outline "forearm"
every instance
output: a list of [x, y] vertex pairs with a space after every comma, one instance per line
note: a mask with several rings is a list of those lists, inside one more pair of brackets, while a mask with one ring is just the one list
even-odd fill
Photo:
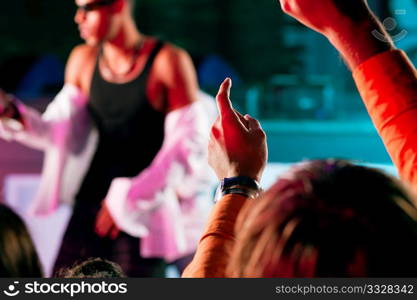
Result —
[[417, 191], [417, 175], [416, 171], [417, 161], [417, 142], [415, 137], [417, 130], [417, 73], [414, 67], [404, 52], [396, 50], [382, 53], [368, 60], [357, 68], [353, 74], [355, 81], [370, 116], [403, 180], [412, 184], [413, 189]]
[[340, 23], [333, 22], [328, 31], [324, 34], [341, 54], [353, 72], [353, 76], [364, 103], [394, 163], [398, 169], [402, 179], [411, 184], [413, 189], [416, 190], [417, 182], [417, 174], [414, 169], [417, 164], [417, 145], [415, 141], [417, 110], [416, 94], [417, 90], [417, 72], [405, 54], [398, 51], [393, 51], [395, 47], [392, 40], [381, 24], [366, 6], [360, 18], [347, 17], [341, 19]]
[[10, 141], [16, 141], [33, 148], [40, 150], [44, 150], [47, 143], [47, 140], [43, 134], [48, 131], [43, 121], [40, 113], [35, 110], [28, 107], [16, 100], [10, 103], [3, 112], [0, 117], [0, 137]]
[[240, 212], [247, 200], [246, 197], [239, 195], [226, 195], [215, 206], [208, 222], [207, 228], [201, 239], [193, 260], [183, 273], [181, 277], [227, 277], [226, 269], [235, 241], [235, 223]]
[[18, 121], [22, 123], [23, 122], [21, 113], [19, 111], [16, 105], [13, 101], [11, 101], [6, 105], [8, 106], [3, 107], [0, 112], [0, 120], [3, 119], [12, 119]]
[[[0, 136], [8, 140], [15, 140], [28, 146], [40, 149], [45, 149], [53, 145], [58, 146], [66, 147], [65, 144], [70, 135], [74, 134], [73, 129], [78, 127], [82, 131], [89, 126], [89, 119], [85, 107], [87, 100], [86, 96], [74, 85], [66, 84], [60, 92], [48, 106], [44, 114], [42, 114], [36, 110], [22, 103], [17, 100], [13, 102], [17, 109], [21, 122], [9, 118], [1, 120], [0, 125]], [[78, 125], [73, 128], [73, 123]]]

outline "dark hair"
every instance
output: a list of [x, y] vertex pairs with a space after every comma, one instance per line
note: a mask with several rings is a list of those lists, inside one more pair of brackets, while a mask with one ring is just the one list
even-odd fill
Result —
[[417, 277], [417, 210], [410, 197], [399, 181], [375, 169], [359, 166], [340, 160], [304, 162], [282, 178], [256, 201], [249, 202], [240, 215], [236, 225], [237, 241], [228, 270], [228, 274], [237, 277]]
[[40, 262], [33, 243], [25, 225], [19, 216], [6, 206], [0, 203], [0, 277], [30, 277], [28, 278], [42, 277], [42, 270]]
[[117, 264], [104, 259], [98, 258], [91, 258], [79, 263], [75, 263], [71, 268], [60, 270], [57, 277], [70, 278], [122, 278], [126, 277], [123, 272], [120, 266]]

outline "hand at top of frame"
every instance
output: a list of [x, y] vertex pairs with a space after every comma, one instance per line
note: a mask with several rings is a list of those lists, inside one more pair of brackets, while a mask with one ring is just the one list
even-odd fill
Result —
[[266, 136], [259, 122], [248, 115], [243, 116], [233, 108], [229, 97], [232, 83], [230, 79], [226, 79], [221, 85], [216, 99], [219, 111], [219, 116], [212, 128], [209, 146], [209, 163], [216, 173], [220, 180], [226, 177], [243, 176], [247, 176], [259, 181], [267, 162], [267, 151]]
[[120, 230], [115, 223], [108, 209], [107, 205], [103, 202], [103, 204], [101, 208], [96, 217], [95, 227], [95, 231], [97, 235], [104, 238], [104, 237], [108, 237], [113, 240], [117, 238], [120, 234]]
[[[351, 69], [353, 69], [361, 63], [373, 56], [381, 52], [394, 48], [391, 38], [386, 32], [381, 23], [378, 21], [369, 8], [366, 0], [279, 0], [283, 11], [308, 27], [324, 35], [344, 57]], [[381, 38], [377, 38], [373, 34], [376, 30]]]
[[369, 18], [370, 12], [365, 0], [293, 0], [281, 0], [279, 1], [284, 12], [293, 17], [308, 27], [325, 35], [329, 34], [334, 30], [338, 31], [343, 30], [343, 26], [350, 26], [355, 23], [359, 23]]
[[1, 88], [0, 91], [0, 120], [3, 119], [14, 119], [20, 122], [23, 122], [21, 115], [18, 109], [12, 99], [13, 99], [11, 95], [6, 94]]

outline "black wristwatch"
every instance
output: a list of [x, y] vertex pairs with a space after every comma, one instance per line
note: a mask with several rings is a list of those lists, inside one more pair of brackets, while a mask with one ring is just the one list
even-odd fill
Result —
[[229, 194], [238, 194], [250, 198], [254, 198], [258, 197], [259, 193], [261, 192], [261, 188], [258, 182], [250, 177], [244, 176], [238, 176], [236, 177], [224, 178], [220, 183], [216, 196], [215, 201], [217, 202], [222, 197]]

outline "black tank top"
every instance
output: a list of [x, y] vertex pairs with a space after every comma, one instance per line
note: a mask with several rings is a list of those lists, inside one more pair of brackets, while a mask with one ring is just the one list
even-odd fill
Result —
[[109, 82], [102, 78], [99, 69], [99, 53], [93, 75], [90, 92], [90, 98], [88, 106], [89, 113], [99, 132], [99, 140], [96, 152], [89, 168], [84, 178], [76, 198], [78, 203], [79, 200], [98, 203], [105, 198], [112, 180], [117, 177], [135, 177], [144, 169], [149, 166], [155, 156], [160, 149], [164, 138], [164, 124], [165, 114], [157, 111], [151, 106], [146, 94], [147, 81], [155, 58], [159, 51], [164, 46], [160, 40], [154, 47], [140, 75], [129, 82], [120, 84]]

